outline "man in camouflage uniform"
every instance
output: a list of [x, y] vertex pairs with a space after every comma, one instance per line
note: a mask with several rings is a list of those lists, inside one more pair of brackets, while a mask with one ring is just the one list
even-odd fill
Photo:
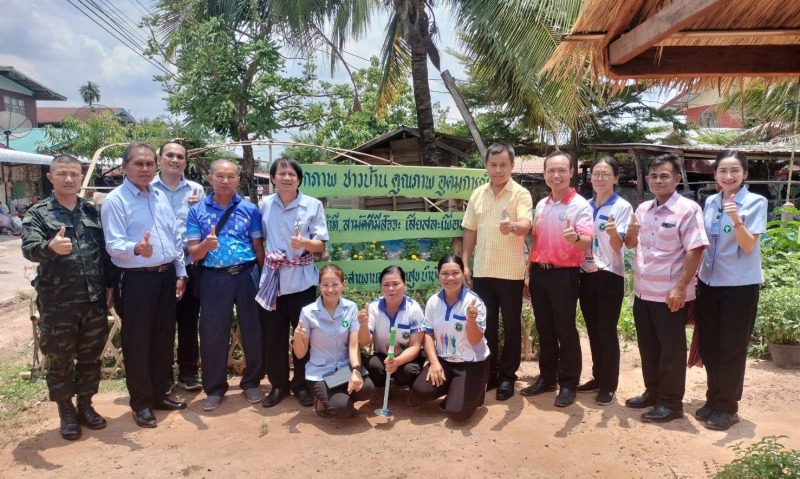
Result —
[[[53, 185], [53, 195], [31, 207], [23, 220], [22, 251], [25, 258], [38, 263], [37, 276], [32, 283], [38, 293], [37, 304], [41, 319], [39, 326], [40, 346], [49, 363], [46, 376], [50, 400], [57, 402], [61, 421], [60, 432], [65, 439], [74, 440], [81, 436], [81, 423], [90, 429], [106, 428], [106, 420], [93, 409], [91, 397], [98, 392], [101, 366], [101, 356], [109, 332], [107, 320], [110, 294], [107, 288], [113, 287], [115, 270], [106, 251], [99, 211], [93, 202], [77, 197], [83, 175], [80, 162], [74, 156], [62, 155], [54, 158], [47, 176]], [[77, 410], [72, 401], [73, 395], [77, 395]]]

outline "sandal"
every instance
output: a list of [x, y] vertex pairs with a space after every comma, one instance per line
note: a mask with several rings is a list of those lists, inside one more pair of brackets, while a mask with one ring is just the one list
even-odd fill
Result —
[[318, 407], [318, 405], [322, 403], [320, 403], [319, 399], [315, 399], [314, 409], [317, 415], [318, 416], [322, 418], [331, 418], [332, 416], [327, 410], [325, 407], [321, 411]]

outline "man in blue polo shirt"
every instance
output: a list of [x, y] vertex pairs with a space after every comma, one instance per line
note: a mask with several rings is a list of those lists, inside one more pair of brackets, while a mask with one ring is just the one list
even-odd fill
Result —
[[[198, 325], [199, 303], [192, 292], [194, 275], [191, 263], [191, 258], [187, 251], [186, 222], [190, 207], [206, 197], [202, 185], [184, 178], [184, 171], [187, 165], [186, 147], [176, 141], [169, 141], [159, 148], [159, 162], [160, 171], [151, 184], [164, 193], [172, 208], [178, 223], [178, 230], [183, 240], [183, 248], [188, 280], [186, 287], [187, 292], [177, 303], [176, 323], [178, 339], [177, 343], [178, 385], [188, 391], [195, 391], [201, 389], [198, 377], [199, 350], [198, 345]], [[174, 382], [173, 364], [170, 364], [167, 374], [169, 392], [173, 388]]]
[[[218, 160], [211, 164], [210, 181], [215, 191], [191, 208], [187, 221], [188, 250], [194, 261], [202, 261], [203, 270], [200, 282], [200, 355], [203, 367], [202, 384], [207, 397], [203, 405], [204, 410], [211, 411], [219, 406], [228, 387], [227, 376], [227, 362], [233, 310], [235, 304], [246, 364], [239, 384], [249, 403], [258, 403], [264, 398], [259, 383], [265, 372], [262, 347], [262, 326], [257, 305], [255, 301], [261, 268], [264, 262], [261, 217], [257, 207], [236, 193], [240, 178], [238, 166], [227, 160]], [[234, 209], [224, 225], [217, 230], [220, 220], [228, 209]]]

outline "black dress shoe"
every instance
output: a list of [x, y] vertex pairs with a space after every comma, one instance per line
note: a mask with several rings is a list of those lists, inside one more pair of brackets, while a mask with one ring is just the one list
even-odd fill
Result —
[[142, 410], [137, 412], [132, 412], [136, 423], [139, 427], [146, 428], [155, 428], [157, 425], [157, 421], [153, 413], [152, 409], [146, 408]]
[[645, 391], [642, 395], [629, 399], [625, 401], [625, 405], [630, 408], [639, 409], [655, 406], [657, 401], [657, 394], [649, 391]]
[[152, 409], [159, 410], [165, 410], [169, 411], [176, 410], [181, 410], [186, 409], [187, 405], [186, 403], [176, 401], [166, 398], [161, 401], [156, 403]]
[[509, 399], [514, 396], [514, 382], [506, 380], [503, 380], [497, 388], [496, 393], [496, 400], [503, 401]]
[[674, 419], [683, 418], [683, 410], [675, 410], [669, 409], [663, 406], [657, 406], [648, 412], [641, 415], [641, 417], [644, 422], [661, 423], [665, 423]]
[[700, 421], [705, 422], [711, 417], [714, 412], [714, 407], [708, 403], [697, 410], [694, 415]]
[[556, 384], [548, 384], [543, 381], [540, 377], [534, 384], [525, 388], [520, 391], [523, 396], [533, 396], [541, 394], [547, 392], [551, 392], [556, 390]]
[[576, 389], [561, 387], [559, 392], [555, 399], [554, 405], [557, 407], [565, 407], [570, 405], [574, 403], [576, 398]]
[[716, 411], [706, 420], [705, 425], [708, 429], [717, 430], [727, 430], [734, 424], [739, 423], [739, 416], [735, 413], [731, 414], [723, 411]]
[[279, 404], [283, 399], [289, 395], [289, 390], [280, 388], [273, 387], [269, 394], [267, 396], [262, 402], [262, 406], [266, 408], [273, 407]]
[[313, 405], [315, 400], [311, 393], [306, 389], [301, 389], [294, 392], [295, 395], [300, 405], [304, 407], [309, 407]]
[[67, 440], [75, 440], [81, 437], [82, 433], [75, 407], [70, 399], [61, 400], [57, 402], [60, 421], [60, 427], [59, 431], [63, 438]]

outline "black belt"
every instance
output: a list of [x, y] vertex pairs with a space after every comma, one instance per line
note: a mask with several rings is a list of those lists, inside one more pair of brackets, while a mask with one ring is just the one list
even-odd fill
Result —
[[217, 268], [203, 266], [204, 269], [211, 270], [217, 272], [230, 274], [235, 275], [247, 269], [256, 263], [256, 261], [250, 261], [229, 267]]
[[148, 267], [128, 268], [120, 268], [124, 271], [135, 272], [155, 272], [162, 273], [168, 271], [172, 265], [172, 263], [167, 263], [157, 266]]
[[560, 266], [551, 264], [537, 263], [532, 263], [536, 266], [543, 269], [552, 269], [569, 268], [565, 266]]

